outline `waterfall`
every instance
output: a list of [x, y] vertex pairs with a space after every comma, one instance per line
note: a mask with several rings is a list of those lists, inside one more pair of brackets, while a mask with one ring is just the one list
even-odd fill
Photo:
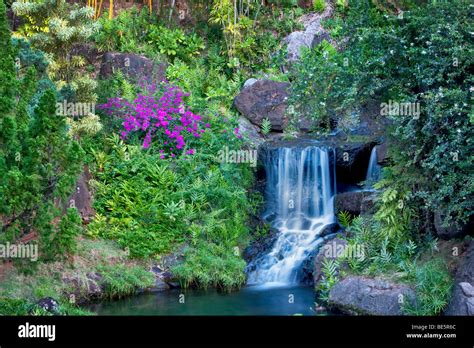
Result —
[[266, 211], [263, 217], [268, 221], [272, 220], [272, 224], [278, 231], [278, 235], [271, 251], [250, 263], [248, 269], [253, 269], [248, 274], [248, 284], [277, 283], [289, 284], [297, 283], [297, 277], [298, 269], [309, 254], [322, 241], [318, 236], [324, 226], [334, 221], [333, 197], [335, 193], [335, 151], [313, 146], [303, 148], [284, 147], [267, 150], [264, 161], [267, 180], [266, 185]]
[[366, 178], [366, 182], [365, 186], [369, 189], [372, 188], [373, 183], [377, 182], [379, 180], [381, 168], [379, 164], [378, 166], [377, 159], [377, 148], [375, 145], [372, 149], [367, 171]]

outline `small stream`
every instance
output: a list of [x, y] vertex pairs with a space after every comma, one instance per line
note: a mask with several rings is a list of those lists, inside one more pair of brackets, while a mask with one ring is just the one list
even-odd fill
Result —
[[170, 316], [193, 315], [241, 316], [250, 315], [271, 316], [314, 315], [314, 299], [315, 295], [313, 287], [269, 287], [249, 286], [236, 292], [222, 293], [215, 290], [172, 290], [155, 293], [144, 293], [133, 297], [91, 305], [88, 309], [100, 315], [157, 315]]

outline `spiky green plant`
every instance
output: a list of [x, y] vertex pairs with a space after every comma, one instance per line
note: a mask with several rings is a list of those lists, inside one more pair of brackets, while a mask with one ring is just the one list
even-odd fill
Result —
[[441, 259], [433, 259], [415, 268], [414, 275], [416, 298], [416, 303], [406, 303], [403, 308], [406, 313], [412, 315], [437, 315], [447, 306], [453, 283], [453, 281], [446, 264]]
[[269, 134], [271, 130], [272, 126], [271, 122], [268, 118], [264, 118], [261, 125], [261, 133], [265, 135]]
[[352, 219], [351, 214], [347, 211], [339, 211], [337, 215], [339, 223], [344, 227], [346, 228], [350, 226], [352, 221]]
[[339, 263], [340, 263], [338, 259], [333, 259], [325, 258], [322, 263], [322, 270], [323, 274], [322, 279], [317, 288], [320, 301], [327, 302], [329, 298], [329, 293], [332, 287], [336, 284], [339, 279], [338, 278]]

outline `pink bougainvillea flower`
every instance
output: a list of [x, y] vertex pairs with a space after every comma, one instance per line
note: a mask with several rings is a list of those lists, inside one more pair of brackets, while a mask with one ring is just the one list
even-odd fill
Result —
[[[186, 107], [183, 98], [190, 95], [182, 92], [180, 88], [170, 85], [159, 86], [141, 83], [142, 91], [132, 102], [119, 98], [111, 98], [104, 104], [98, 106], [109, 115], [120, 115], [123, 119], [122, 125], [124, 130], [120, 132], [121, 139], [125, 139], [132, 133], [140, 133], [144, 135], [142, 148], [149, 148], [153, 142], [158, 146], [166, 146], [159, 150], [160, 158], [165, 158], [167, 153], [176, 158], [177, 153], [172, 153], [171, 151], [179, 152], [185, 149], [188, 143], [200, 138], [202, 133], [212, 126], [208, 123], [204, 124], [201, 116], [193, 113]], [[195, 154], [195, 149], [185, 151], [190, 155]], [[169, 147], [172, 143], [176, 147]]]

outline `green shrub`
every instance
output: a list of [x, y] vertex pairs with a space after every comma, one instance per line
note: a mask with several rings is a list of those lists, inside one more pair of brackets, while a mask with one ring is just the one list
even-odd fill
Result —
[[242, 75], [235, 73], [230, 77], [220, 68], [214, 66], [215, 62], [205, 64], [204, 60], [198, 60], [191, 66], [179, 59], [175, 59], [174, 63], [169, 65], [167, 72], [167, 77], [170, 82], [178, 86], [185, 92], [191, 94], [187, 97], [187, 101], [192, 109], [200, 112], [207, 111], [206, 109], [210, 108], [210, 103], [218, 104], [219, 106], [231, 107], [233, 99], [239, 91], [242, 83]]
[[313, 0], [313, 8], [315, 12], [321, 13], [325, 10], [326, 6], [325, 0]]
[[335, 5], [336, 5], [335, 7], [336, 11], [341, 12], [341, 13], [345, 12], [345, 11], [349, 4], [348, 0], [336, 0]]
[[[106, 163], [103, 172], [98, 173], [100, 182], [98, 188], [94, 205], [99, 213], [107, 217], [107, 222], [98, 219], [92, 223], [89, 229], [93, 230], [99, 227], [106, 227], [95, 233], [106, 238], [116, 239], [123, 248], [128, 248], [132, 257], [147, 257], [169, 251], [177, 244], [183, 241], [186, 236], [185, 231], [184, 211], [179, 204], [180, 200], [179, 195], [173, 194], [177, 189], [176, 176], [158, 155], [151, 156], [138, 152], [130, 154], [132, 147], [118, 145], [113, 151], [112, 155]], [[130, 160], [125, 159], [125, 155], [130, 156]], [[176, 209], [170, 210], [173, 205]]]
[[404, 311], [410, 315], [437, 315], [445, 308], [448, 303], [453, 283], [452, 279], [446, 264], [443, 260], [435, 259], [436, 260], [431, 260], [416, 268], [414, 272], [414, 277], [416, 297], [416, 304], [406, 304]]
[[[114, 239], [124, 248], [128, 248], [132, 257], [149, 257], [171, 251], [175, 247], [186, 240], [198, 241], [203, 238], [207, 240], [234, 246], [247, 240], [248, 230], [246, 224], [248, 215], [252, 209], [245, 190], [252, 182], [251, 169], [247, 164], [238, 167], [234, 164], [219, 164], [216, 157], [218, 152], [224, 145], [224, 139], [210, 132], [203, 136], [206, 152], [197, 149], [196, 154], [188, 158], [179, 159], [171, 163], [151, 151], [140, 150], [138, 146], [124, 144], [115, 137], [108, 140], [111, 144], [110, 153], [105, 155], [102, 170], [97, 173], [99, 182], [95, 199], [95, 207], [100, 216], [88, 226], [91, 235]], [[237, 146], [241, 141], [232, 135], [225, 146]], [[231, 140], [238, 141], [233, 145]]]
[[[56, 91], [51, 89], [38, 93], [38, 75], [32, 66], [16, 75], [14, 60], [14, 52], [11, 45], [9, 30], [6, 21], [3, 1], [0, 6], [0, 40], [4, 53], [0, 60], [0, 173], [0, 213], [5, 221], [0, 232], [0, 240], [15, 240], [32, 231], [37, 232], [43, 245], [49, 245], [51, 236], [65, 229], [65, 225], [57, 226], [54, 220], [61, 217], [61, 212], [55, 206], [55, 201], [63, 200], [70, 194], [76, 178], [82, 167], [81, 159], [84, 154], [79, 144], [69, 136], [65, 117], [56, 114]], [[56, 255], [66, 250], [56, 250], [47, 247], [41, 252], [47, 255], [51, 252]], [[28, 49], [18, 42], [17, 54], [28, 53]], [[33, 64], [40, 61], [30, 56], [29, 64]], [[39, 101], [32, 101], [39, 94]], [[65, 219], [72, 219], [72, 215], [67, 215]], [[28, 59], [24, 62], [28, 64]]]
[[[49, 312], [33, 303], [25, 299], [0, 298], [0, 316], [4, 315], [13, 316], [24, 316], [28, 315], [37, 316], [51, 316], [55, 314]], [[59, 301], [59, 311], [56, 315], [78, 315], [82, 316], [89, 315], [93, 315], [93, 313], [88, 311], [88, 310], [76, 307], [67, 302], [63, 302]]]
[[396, 244], [402, 243], [409, 239], [409, 229], [410, 223], [415, 217], [415, 213], [410, 204], [410, 197], [409, 193], [401, 193], [395, 188], [389, 187], [386, 181], [383, 180], [375, 185], [376, 188], [386, 188], [380, 195], [380, 203], [377, 211], [374, 216], [374, 219], [379, 222], [379, 231], [382, 237], [388, 239], [391, 243]]
[[93, 38], [98, 47], [101, 51], [116, 51], [130, 53], [152, 53], [153, 51], [148, 48], [146, 39], [147, 29], [150, 25], [153, 18], [146, 9], [140, 11], [135, 7], [130, 8], [132, 9], [121, 11], [112, 21], [103, 15], [99, 20], [101, 26], [100, 30], [96, 32]]
[[201, 242], [195, 247], [189, 250], [185, 255], [185, 262], [173, 268], [172, 272], [180, 281], [184, 287], [188, 287], [192, 285], [198, 286], [203, 288], [214, 287], [229, 291], [240, 287], [245, 284], [246, 277], [244, 272], [245, 266], [245, 262], [240, 256], [236, 255], [235, 249], [230, 248], [223, 245], [218, 245], [213, 243]]
[[[330, 45], [324, 42], [306, 53], [294, 69], [291, 102], [296, 116], [305, 115], [312, 117], [326, 131], [333, 130], [336, 118], [340, 124], [358, 122], [357, 113], [366, 102], [375, 100], [380, 102], [380, 118], [390, 122], [391, 165], [385, 172], [387, 177], [386, 186], [397, 192], [406, 210], [413, 209], [414, 216], [422, 216], [438, 211], [442, 211], [446, 224], [461, 224], [467, 222], [472, 216], [474, 184], [472, 177], [472, 154], [474, 147], [472, 141], [474, 129], [470, 115], [470, 87], [473, 81], [471, 73], [474, 53], [474, 45], [468, 29], [473, 23], [466, 8], [470, 6], [469, 1], [457, 0], [449, 2], [438, 1], [413, 7], [399, 16], [383, 12], [368, 1], [357, 2], [348, 7], [341, 35], [348, 38], [343, 50], [337, 51]], [[384, 114], [383, 107], [390, 102], [417, 103], [420, 107], [420, 114]], [[401, 227], [417, 230], [424, 226], [414, 217], [408, 226]], [[386, 214], [380, 211], [379, 217]], [[390, 233], [399, 236], [400, 232]]]
[[[336, 95], [337, 91], [336, 89], [333, 96], [329, 94], [333, 92], [332, 85], [339, 81], [334, 78], [338, 75], [343, 75], [348, 73], [347, 69], [339, 65], [339, 61], [342, 59], [335, 49], [331, 44], [324, 40], [323, 42], [311, 50], [303, 50], [302, 58], [300, 62], [296, 64], [291, 73], [294, 82], [291, 95], [289, 99], [289, 104], [288, 113], [292, 118], [296, 118], [302, 115], [310, 116], [316, 123], [316, 130], [329, 130], [332, 111], [337, 112], [343, 109], [352, 99], [351, 94]], [[324, 78], [324, 83], [320, 83], [319, 78]], [[342, 112], [338, 115], [343, 116]]]
[[[49, 312], [38, 306], [34, 303], [30, 302], [26, 299], [0, 298], [0, 316], [25, 316], [29, 315], [36, 316], [51, 316], [55, 314]], [[72, 315], [81, 316], [94, 315], [89, 311], [72, 305], [67, 302], [61, 301], [59, 303], [59, 311], [56, 315]]]
[[246, 73], [261, 71], [267, 68], [276, 52], [280, 51], [280, 43], [283, 37], [291, 32], [302, 28], [296, 19], [303, 14], [303, 10], [298, 7], [289, 8], [285, 6], [277, 11], [272, 6], [266, 6], [256, 1], [252, 1], [247, 4], [239, 3], [235, 6], [230, 2], [214, 1], [210, 13], [209, 23], [218, 25], [222, 30], [223, 37], [218, 37], [218, 41], [213, 41], [222, 47], [221, 54], [225, 59], [225, 66], [232, 71], [238, 71]]
[[347, 241], [350, 246], [361, 248], [364, 254], [364, 258], [355, 258], [350, 256], [345, 259], [353, 273], [359, 274], [363, 274], [375, 276], [379, 275], [396, 273], [404, 279], [408, 277], [406, 266], [414, 262], [420, 253], [425, 247], [418, 237], [416, 240], [410, 239], [416, 236], [405, 235], [403, 239], [395, 239], [388, 235], [381, 223], [371, 218], [366, 218], [358, 217], [353, 219], [351, 223], [347, 228], [348, 234]]
[[77, 248], [77, 244], [76, 239], [82, 231], [82, 220], [76, 208], [68, 208], [66, 213], [60, 220], [58, 228], [54, 230], [48, 235], [43, 235], [43, 241], [42, 239], [44, 255], [48, 259], [61, 259], [73, 254]]
[[93, 20], [93, 8], [83, 6], [73, 5], [64, 0], [45, 0], [41, 2], [33, 1], [17, 1], [13, 3], [12, 8], [16, 15], [22, 16], [24, 20], [23, 26], [19, 33], [28, 38], [32, 46], [47, 53], [51, 63], [48, 67], [48, 73], [52, 81], [54, 81], [63, 98], [70, 102], [87, 102], [96, 103], [95, 82], [84, 68], [86, 64], [84, 57], [74, 52], [73, 48], [77, 45], [86, 43], [100, 28], [99, 23]]
[[[349, 245], [362, 247], [364, 252], [364, 258], [346, 257], [340, 260], [346, 262], [349, 267], [349, 271], [356, 274], [367, 275], [374, 277], [381, 276], [391, 279], [396, 282], [403, 282], [414, 286], [416, 295], [415, 303], [404, 303], [403, 310], [410, 315], [438, 315], [444, 308], [448, 302], [452, 287], [452, 280], [446, 263], [442, 256], [433, 255], [432, 237], [425, 237], [423, 241], [416, 242], [411, 239], [395, 242], [381, 231], [379, 222], [359, 217], [354, 219], [348, 228], [348, 235], [347, 240]], [[333, 269], [326, 264], [328, 274], [327, 279], [321, 286], [323, 296], [324, 290], [331, 284], [332, 274], [329, 270]], [[420, 255], [428, 251], [433, 258], [425, 263], [420, 261]]]
[[149, 30], [147, 38], [147, 43], [152, 47], [156, 47], [157, 51], [166, 56], [172, 61], [176, 58], [178, 58], [186, 62], [190, 62], [197, 56], [198, 56], [205, 46], [203, 40], [195, 33], [186, 33], [182, 30], [178, 28], [176, 29], [169, 29], [163, 26], [158, 26], [152, 25]]
[[0, 316], [19, 316], [28, 315], [31, 305], [26, 299], [0, 298]]
[[119, 298], [124, 296], [128, 296], [135, 293], [137, 290], [151, 287], [154, 283], [154, 277], [152, 273], [138, 266], [130, 267], [120, 264], [114, 265], [105, 265], [98, 268], [98, 270], [102, 277], [101, 283], [104, 287], [105, 295], [110, 298]]

